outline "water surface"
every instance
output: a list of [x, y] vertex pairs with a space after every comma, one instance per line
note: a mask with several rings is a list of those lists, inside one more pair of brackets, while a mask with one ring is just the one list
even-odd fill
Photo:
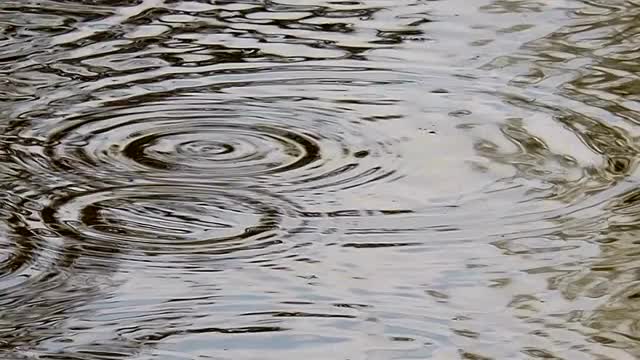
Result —
[[638, 245], [640, 213], [637, 165], [640, 129], [640, 3], [635, 1], [425, 0], [297, 1], [151, 0], [4, 0], [0, 5], [0, 293], [0, 352], [5, 359], [168, 359], [634, 359], [640, 357], [640, 253]]

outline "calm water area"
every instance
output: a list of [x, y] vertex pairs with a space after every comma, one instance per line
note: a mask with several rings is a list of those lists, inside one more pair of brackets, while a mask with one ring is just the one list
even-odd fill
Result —
[[16, 0], [0, 0], [0, 360], [318, 360], [499, 359], [640, 360], [640, 1], [632, 0]]

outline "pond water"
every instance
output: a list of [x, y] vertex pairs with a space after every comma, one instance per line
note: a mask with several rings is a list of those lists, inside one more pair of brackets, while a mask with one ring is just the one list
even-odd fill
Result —
[[640, 2], [634, 0], [544, 1], [522, 0], [333, 0], [3, 0], [0, 6], [0, 354], [3, 359], [137, 360], [272, 359], [638, 359], [640, 355], [640, 173]]

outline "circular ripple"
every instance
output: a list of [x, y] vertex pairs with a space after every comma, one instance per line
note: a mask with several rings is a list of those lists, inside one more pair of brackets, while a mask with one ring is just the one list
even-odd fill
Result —
[[[126, 122], [104, 135], [98, 135], [93, 131], [88, 134], [69, 133], [70, 129], [54, 135], [54, 141], [61, 146], [50, 145], [48, 153], [56, 166], [69, 170], [93, 162], [97, 165], [102, 159], [104, 165], [109, 161], [117, 161], [121, 165], [128, 165], [121, 170], [146, 173], [156, 178], [176, 178], [183, 175], [193, 181], [222, 176], [255, 176], [292, 170], [306, 165], [318, 159], [319, 149], [315, 141], [308, 136], [285, 129], [269, 126], [218, 123], [209, 118], [200, 119], [192, 117], [188, 119], [155, 118], [152, 122], [144, 121]], [[85, 126], [105, 125], [92, 123]]]
[[[39, 139], [22, 148], [19, 141], [13, 141], [11, 154], [32, 171], [38, 170], [76, 182], [87, 180], [104, 184], [119, 185], [133, 181], [140, 183], [159, 183], [203, 184], [222, 179], [235, 182], [248, 180], [252, 183], [277, 183], [282, 191], [331, 187], [350, 188], [389, 177], [396, 171], [390, 167], [395, 156], [389, 149], [393, 140], [372, 131], [363, 132], [355, 123], [337, 111], [322, 109], [317, 105], [288, 103], [289, 100], [266, 101], [232, 100], [214, 103], [180, 97], [167, 102], [147, 103], [137, 106], [103, 108], [98, 112], [76, 115], [63, 121], [56, 121], [53, 128], [42, 127], [34, 131], [30, 129], [30, 139]], [[27, 138], [21, 134], [15, 138]]]
[[41, 226], [39, 212], [43, 209], [38, 203], [30, 200], [28, 196], [23, 196], [29, 191], [16, 185], [15, 191], [3, 187], [0, 197], [0, 246], [0, 287], [1, 292], [0, 303], [11, 301], [22, 296], [31, 296], [30, 291], [36, 293], [43, 290], [55, 288], [64, 284], [65, 272], [69, 264], [74, 262], [78, 254], [74, 252], [67, 252], [59, 241], [48, 241], [47, 239], [52, 233]]
[[216, 259], [246, 258], [256, 260], [263, 256], [287, 251], [293, 245], [284, 239], [302, 223], [296, 219], [298, 211], [294, 205], [282, 199], [257, 190], [222, 188], [198, 186], [140, 185], [138, 186], [116, 187], [92, 191], [73, 192], [53, 197], [49, 204], [39, 211], [41, 224], [48, 232], [48, 238], [57, 238], [78, 247], [84, 262], [100, 263], [122, 261], [128, 264], [147, 263], [164, 266], [187, 264], [191, 266]]

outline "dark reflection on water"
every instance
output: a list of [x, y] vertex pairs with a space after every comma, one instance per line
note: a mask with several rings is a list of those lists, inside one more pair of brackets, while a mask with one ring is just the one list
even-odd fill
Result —
[[414, 359], [634, 359], [639, 357], [638, 221], [637, 158], [640, 153], [638, 63], [640, 3], [629, 1], [389, 1], [329, 1], [11, 0], [0, 3], [0, 305], [0, 354], [7, 359]]

